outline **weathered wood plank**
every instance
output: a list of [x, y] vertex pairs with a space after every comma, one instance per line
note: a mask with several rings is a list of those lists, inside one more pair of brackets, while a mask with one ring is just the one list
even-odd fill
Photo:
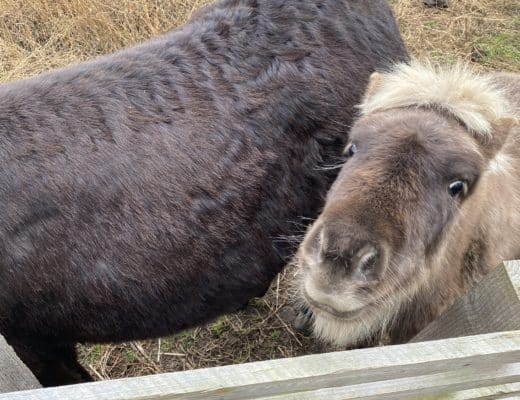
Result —
[[448, 395], [439, 396], [430, 400], [474, 400], [509, 399], [520, 399], [520, 383], [513, 383], [510, 384], [494, 386], [483, 388], [467, 390], [462, 391]]
[[30, 371], [16, 355], [12, 348], [8, 344], [0, 334], [0, 393], [7, 392], [11, 392], [19, 390], [26, 390], [40, 387], [39, 383]]
[[514, 331], [420, 343], [364, 349], [206, 369], [78, 385], [68, 387], [44, 389], [0, 395], [0, 400], [65, 400], [70, 399], [93, 400], [214, 399], [231, 400], [269, 398], [284, 398], [303, 399], [307, 396], [332, 394], [337, 393], [339, 397], [324, 397], [329, 398], [381, 398], [381, 390], [390, 391], [387, 398], [397, 398], [404, 399], [412, 395], [418, 384], [424, 394], [437, 394], [520, 381], [520, 331]]
[[477, 388], [520, 381], [520, 363], [504, 365], [498, 369], [483, 367], [479, 369], [473, 368], [466, 368], [448, 372], [407, 378], [373, 382], [364, 384], [318, 390], [309, 392], [301, 392], [279, 396], [263, 397], [257, 400], [318, 400], [322, 399], [333, 400], [350, 400], [354, 399], [373, 400], [383, 400], [430, 399], [458, 399], [455, 394], [450, 394], [470, 386]]
[[463, 297], [457, 301], [444, 313], [413, 338], [412, 342], [422, 341], [503, 331], [520, 330], [520, 261], [507, 261], [488, 274]]

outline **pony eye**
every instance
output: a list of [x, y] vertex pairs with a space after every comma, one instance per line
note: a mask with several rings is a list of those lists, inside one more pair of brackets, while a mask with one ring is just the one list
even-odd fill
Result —
[[357, 151], [357, 147], [354, 143], [350, 143], [345, 149], [343, 153], [345, 157], [352, 157]]
[[467, 194], [468, 190], [468, 186], [467, 182], [459, 180], [452, 182], [449, 186], [448, 190], [450, 195], [453, 197], [455, 197], [459, 195], [465, 196]]

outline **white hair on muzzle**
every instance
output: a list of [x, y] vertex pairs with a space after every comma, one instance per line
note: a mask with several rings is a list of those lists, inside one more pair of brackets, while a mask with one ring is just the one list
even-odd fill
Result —
[[409, 107], [421, 107], [435, 109], [448, 113], [460, 121], [473, 134], [488, 136], [492, 135], [492, 122], [498, 118], [511, 115], [511, 108], [504, 94], [488, 77], [480, 75], [472, 71], [465, 65], [459, 63], [452, 66], [437, 67], [429, 63], [422, 63], [414, 61], [409, 64], [397, 64], [390, 72], [382, 73], [377, 77], [377, 81], [371, 82], [373, 86], [359, 107], [362, 115], [394, 108]]

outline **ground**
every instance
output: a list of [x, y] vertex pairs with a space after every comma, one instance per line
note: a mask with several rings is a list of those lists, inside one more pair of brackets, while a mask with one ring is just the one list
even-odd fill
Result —
[[[0, 82], [22, 78], [50, 69], [92, 58], [150, 38], [181, 24], [197, 9], [211, 1], [207, 0], [45, 0], [36, 1], [15, 0], [0, 0]], [[210, 324], [166, 338], [115, 345], [101, 345], [81, 346], [80, 350], [82, 362], [97, 380], [197, 368], [300, 355], [334, 350], [294, 331], [291, 326], [294, 314], [290, 306], [290, 283], [293, 270], [287, 269], [273, 284], [271, 290], [264, 298], [252, 300], [247, 308], [239, 312], [222, 317]], [[466, 60], [479, 69], [520, 72], [520, 0], [451, 0], [449, 9], [425, 8], [420, 0], [392, 0], [392, 4], [404, 39], [413, 56], [447, 62]]]

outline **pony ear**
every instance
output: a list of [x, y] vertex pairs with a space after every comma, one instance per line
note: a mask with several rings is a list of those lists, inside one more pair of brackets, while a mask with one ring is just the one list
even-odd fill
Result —
[[519, 126], [519, 121], [516, 117], [502, 117], [498, 118], [491, 123], [492, 129], [492, 136], [490, 140], [482, 140], [481, 145], [483, 149], [484, 154], [489, 158], [494, 157], [496, 153], [498, 153], [515, 127]]
[[376, 72], [374, 72], [370, 75], [369, 80], [364, 96], [365, 100], [371, 97], [376, 93], [382, 82], [383, 78], [384, 77], [382, 73]]

